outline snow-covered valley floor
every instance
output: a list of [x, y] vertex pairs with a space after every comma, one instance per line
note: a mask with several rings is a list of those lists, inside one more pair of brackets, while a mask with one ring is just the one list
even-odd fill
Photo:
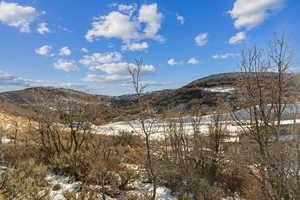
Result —
[[[164, 138], [168, 134], [169, 130], [175, 127], [181, 127], [185, 134], [190, 135], [194, 134], [195, 126], [199, 130], [201, 134], [207, 134], [213, 118], [209, 115], [199, 118], [191, 117], [175, 118], [156, 120], [146, 120], [145, 125], [146, 129], [151, 132], [151, 139], [155, 139], [159, 140]], [[122, 121], [108, 124], [99, 126], [92, 125], [93, 133], [97, 134], [114, 135], [118, 134], [123, 131], [130, 132], [134, 134], [141, 135], [143, 136], [142, 126], [140, 121], [136, 120], [132, 120], [130, 121]], [[222, 119], [222, 123], [229, 133], [228, 142], [232, 142], [237, 141], [238, 132], [243, 128], [235, 122], [230, 116], [226, 116]], [[295, 124], [300, 124], [300, 118], [295, 120], [282, 120], [281, 123], [282, 125]], [[245, 124], [249, 123], [249, 120], [244, 120]], [[286, 136], [282, 138], [287, 138]]]

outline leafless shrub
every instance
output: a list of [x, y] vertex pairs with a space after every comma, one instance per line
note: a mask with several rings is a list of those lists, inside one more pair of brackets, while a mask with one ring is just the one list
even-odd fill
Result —
[[45, 200], [50, 199], [49, 195], [49, 191], [45, 187], [47, 186], [44, 179], [47, 173], [47, 168], [44, 166], [36, 164], [34, 160], [29, 160], [21, 164], [14, 169], [8, 169], [3, 173], [1, 175], [0, 179], [3, 180], [1, 191], [3, 191], [3, 195], [7, 197], [7, 199], [16, 199], [41, 200]]
[[[296, 157], [292, 157], [297, 149], [292, 142], [283, 141], [284, 136], [282, 129], [282, 122], [286, 116], [294, 116], [291, 112], [291, 107], [295, 98], [291, 98], [291, 91], [295, 91], [289, 85], [289, 77], [288, 70], [291, 65], [291, 55], [286, 42], [283, 37], [271, 43], [269, 51], [266, 53], [262, 50], [255, 47], [252, 49], [245, 50], [242, 54], [241, 68], [244, 73], [244, 75], [238, 83], [237, 95], [240, 101], [240, 107], [244, 107], [246, 112], [250, 117], [250, 122], [243, 120], [240, 115], [234, 114], [237, 123], [241, 128], [241, 135], [248, 137], [248, 142], [244, 141], [244, 146], [248, 146], [245, 157], [250, 158], [247, 165], [254, 166], [258, 183], [264, 199], [295, 199], [299, 198], [299, 193], [291, 190], [291, 188], [299, 187], [299, 182], [293, 180], [299, 179], [299, 173], [292, 176], [289, 172], [297, 170], [298, 163], [293, 162]], [[276, 72], [263, 73], [271, 69]], [[252, 146], [250, 140], [255, 141]], [[297, 147], [298, 141], [294, 140]]]

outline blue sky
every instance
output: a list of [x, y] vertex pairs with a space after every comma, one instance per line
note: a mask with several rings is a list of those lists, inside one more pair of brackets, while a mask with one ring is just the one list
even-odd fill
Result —
[[197, 0], [159, 0], [155, 1], [145, 0], [136, 1], [88, 0], [6, 0], [0, 2], [0, 91], [20, 89], [28, 87], [41, 86], [66, 87], [98, 94], [119, 95], [129, 93], [127, 66], [135, 67], [134, 59], [142, 58], [144, 62], [143, 71], [143, 81], [149, 85], [149, 90], [155, 90], [169, 88], [176, 88], [207, 75], [226, 72], [238, 71], [239, 53], [242, 49], [256, 44], [261, 47], [274, 37], [274, 33], [280, 34], [284, 33], [294, 53], [294, 71], [299, 72], [300, 58], [298, 54], [300, 47], [300, 24], [299, 19], [300, 3], [296, 0], [205, 0], [201, 1]]

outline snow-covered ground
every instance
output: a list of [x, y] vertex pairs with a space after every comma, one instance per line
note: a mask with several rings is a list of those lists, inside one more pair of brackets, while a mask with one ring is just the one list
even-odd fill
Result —
[[[50, 199], [53, 200], [66, 200], [65, 196], [64, 198], [64, 193], [68, 191], [76, 193], [80, 192], [82, 182], [76, 182], [69, 178], [70, 177], [60, 176], [62, 175], [49, 174], [45, 179], [50, 185]], [[135, 189], [128, 191], [123, 191], [128, 195], [133, 195], [136, 197], [141, 197], [141, 200], [144, 195], [151, 195], [153, 190], [153, 185], [149, 183], [142, 183], [138, 181], [137, 181], [132, 184], [133, 188]], [[156, 192], [156, 200], [177, 200], [177, 198], [176, 197], [172, 195], [171, 191], [169, 188], [162, 186], [158, 186]], [[105, 198], [107, 200], [120, 200], [123, 198], [113, 198], [109, 196], [106, 195]], [[1, 167], [0, 165], [0, 175], [5, 169], [6, 171], [6, 167]], [[96, 200], [103, 200], [102, 196], [100, 193]], [[223, 198], [223, 200], [230, 200], [233, 198], [229, 197], [227, 198]], [[235, 200], [243, 200], [245, 199], [235, 198]], [[56, 189], [53, 189], [55, 185]]]
[[[52, 188], [50, 191], [50, 195], [51, 199], [56, 200], [65, 200], [64, 196], [64, 192], [68, 191], [71, 192], [78, 192], [80, 189], [81, 183], [72, 181], [70, 178], [58, 175], [53, 174], [49, 174], [46, 178], [46, 181], [50, 184]], [[53, 186], [56, 186], [59, 187], [55, 190], [53, 190]]]
[[[0, 175], [8, 168], [5, 166], [0, 165]], [[0, 164], [1, 164], [1, 163], [0, 162]]]
[[222, 92], [231, 93], [235, 90], [233, 86], [229, 85], [225, 85], [223, 86], [219, 86], [207, 87], [203, 88], [204, 90], [212, 92]]
[[[212, 115], [207, 115], [200, 117], [194, 117], [188, 116], [180, 118], [174, 118], [155, 120], [146, 120], [145, 122], [146, 128], [149, 132], [151, 129], [151, 139], [163, 139], [170, 129], [175, 127], [174, 124], [178, 127], [182, 126], [182, 130], [187, 134], [194, 134], [195, 123], [198, 127], [198, 130], [203, 134], [208, 134], [210, 124], [214, 120]], [[122, 131], [130, 132], [134, 134], [138, 134], [143, 135], [142, 127], [140, 121], [136, 120], [132, 120], [130, 121], [122, 121], [99, 126], [92, 125], [93, 132], [96, 134], [115, 135]], [[225, 114], [220, 117], [221, 122], [228, 131], [230, 137], [227, 142], [233, 142], [237, 141], [237, 137], [238, 133], [242, 128], [236, 123], [232, 114]], [[245, 123], [249, 122], [249, 113], [245, 110], [240, 110], [235, 113], [235, 116], [238, 116], [238, 118], [243, 120]], [[286, 119], [288, 120], [282, 120], [281, 123], [282, 125], [293, 124], [300, 124], [300, 119], [292, 120]], [[285, 137], [281, 139], [286, 139]]]
[[[52, 189], [50, 192], [50, 196], [51, 200], [65, 200], [64, 195], [65, 192], [67, 191], [76, 193], [80, 191], [81, 186], [81, 182], [75, 182], [70, 179], [70, 178], [58, 175], [53, 174], [49, 174], [46, 178], [46, 180], [51, 186], [53, 189], [53, 186], [57, 186], [57, 189], [55, 190]], [[132, 184], [132, 186], [136, 189], [129, 191], [125, 192], [128, 194], [143, 197], [141, 196], [146, 194], [150, 195], [153, 190], [153, 185], [151, 184], [145, 184], [137, 181]], [[171, 195], [171, 190], [165, 187], [161, 186], [157, 188], [157, 196], [156, 200], [176, 200], [178, 199]], [[119, 198], [113, 198], [106, 195], [106, 197], [105, 195], [106, 200], [119, 200]], [[103, 199], [101, 194], [99, 194], [99, 196], [97, 200], [101, 200]]]
[[247, 200], [239, 197], [233, 197], [235, 198], [231, 197], [227, 197], [222, 199], [223, 200]]
[[9, 143], [13, 142], [13, 139], [8, 138], [4, 136], [0, 137], [0, 143]]
[[[190, 118], [186, 118], [182, 123], [180, 122], [182, 119], [173, 120], [168, 119], [164, 120], [149, 120], [145, 123], [146, 127], [150, 132], [151, 129], [151, 139], [163, 139], [170, 128], [172, 128], [172, 124], [176, 123], [176, 127], [182, 126], [185, 133], [190, 135], [194, 133], [194, 128], [193, 123]], [[99, 134], [111, 135], [115, 135], [122, 131], [132, 132], [134, 134], [138, 134], [143, 135], [142, 127], [140, 122], [136, 120], [130, 121], [123, 121], [109, 124], [101, 126], [92, 126], [94, 133]], [[237, 132], [241, 128], [238, 126], [227, 123], [226, 127], [229, 131], [234, 138]], [[203, 122], [199, 124], [200, 132], [204, 134], [208, 133], [210, 123], [206, 122], [207, 123]]]
[[[134, 186], [136, 189], [137, 190], [133, 190], [126, 193], [131, 194], [132, 194], [138, 197], [141, 197], [146, 194], [147, 195], [151, 195], [153, 191], [153, 185], [148, 183], [144, 184], [146, 183], [135, 182], [134, 185]], [[176, 200], [178, 199], [171, 194], [171, 190], [163, 186], [158, 186], [156, 190], [156, 200]]]

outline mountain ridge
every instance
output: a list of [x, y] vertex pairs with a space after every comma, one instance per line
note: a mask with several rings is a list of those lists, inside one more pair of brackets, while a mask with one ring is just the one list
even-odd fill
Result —
[[[132, 94], [115, 96], [91, 94], [70, 89], [61, 88], [35, 87], [21, 90], [4, 92], [0, 93], [1, 111], [22, 116], [25, 112], [30, 113], [38, 105], [42, 105], [51, 112], [55, 109], [56, 104], [63, 106], [73, 103], [92, 106], [93, 110], [99, 112], [99, 117], [96, 123], [104, 123], [108, 122], [135, 118], [139, 112], [136, 105], [137, 101], [136, 95]], [[224, 104], [234, 101], [234, 97], [231, 93], [235, 82], [246, 73], [234, 72], [229, 73], [224, 73], [216, 74], [197, 79], [179, 88], [155, 91], [146, 93], [141, 97], [143, 101], [148, 103], [153, 109], [155, 113], [160, 115], [168, 113], [189, 113], [194, 112], [200, 109], [208, 111], [214, 109], [221, 101]], [[277, 74], [273, 72], [260, 73], [260, 75], [268, 77], [276, 76]], [[293, 75], [299, 79], [299, 74], [291, 74], [288, 75]], [[250, 76], [255, 75], [251, 73], [246, 74]]]

